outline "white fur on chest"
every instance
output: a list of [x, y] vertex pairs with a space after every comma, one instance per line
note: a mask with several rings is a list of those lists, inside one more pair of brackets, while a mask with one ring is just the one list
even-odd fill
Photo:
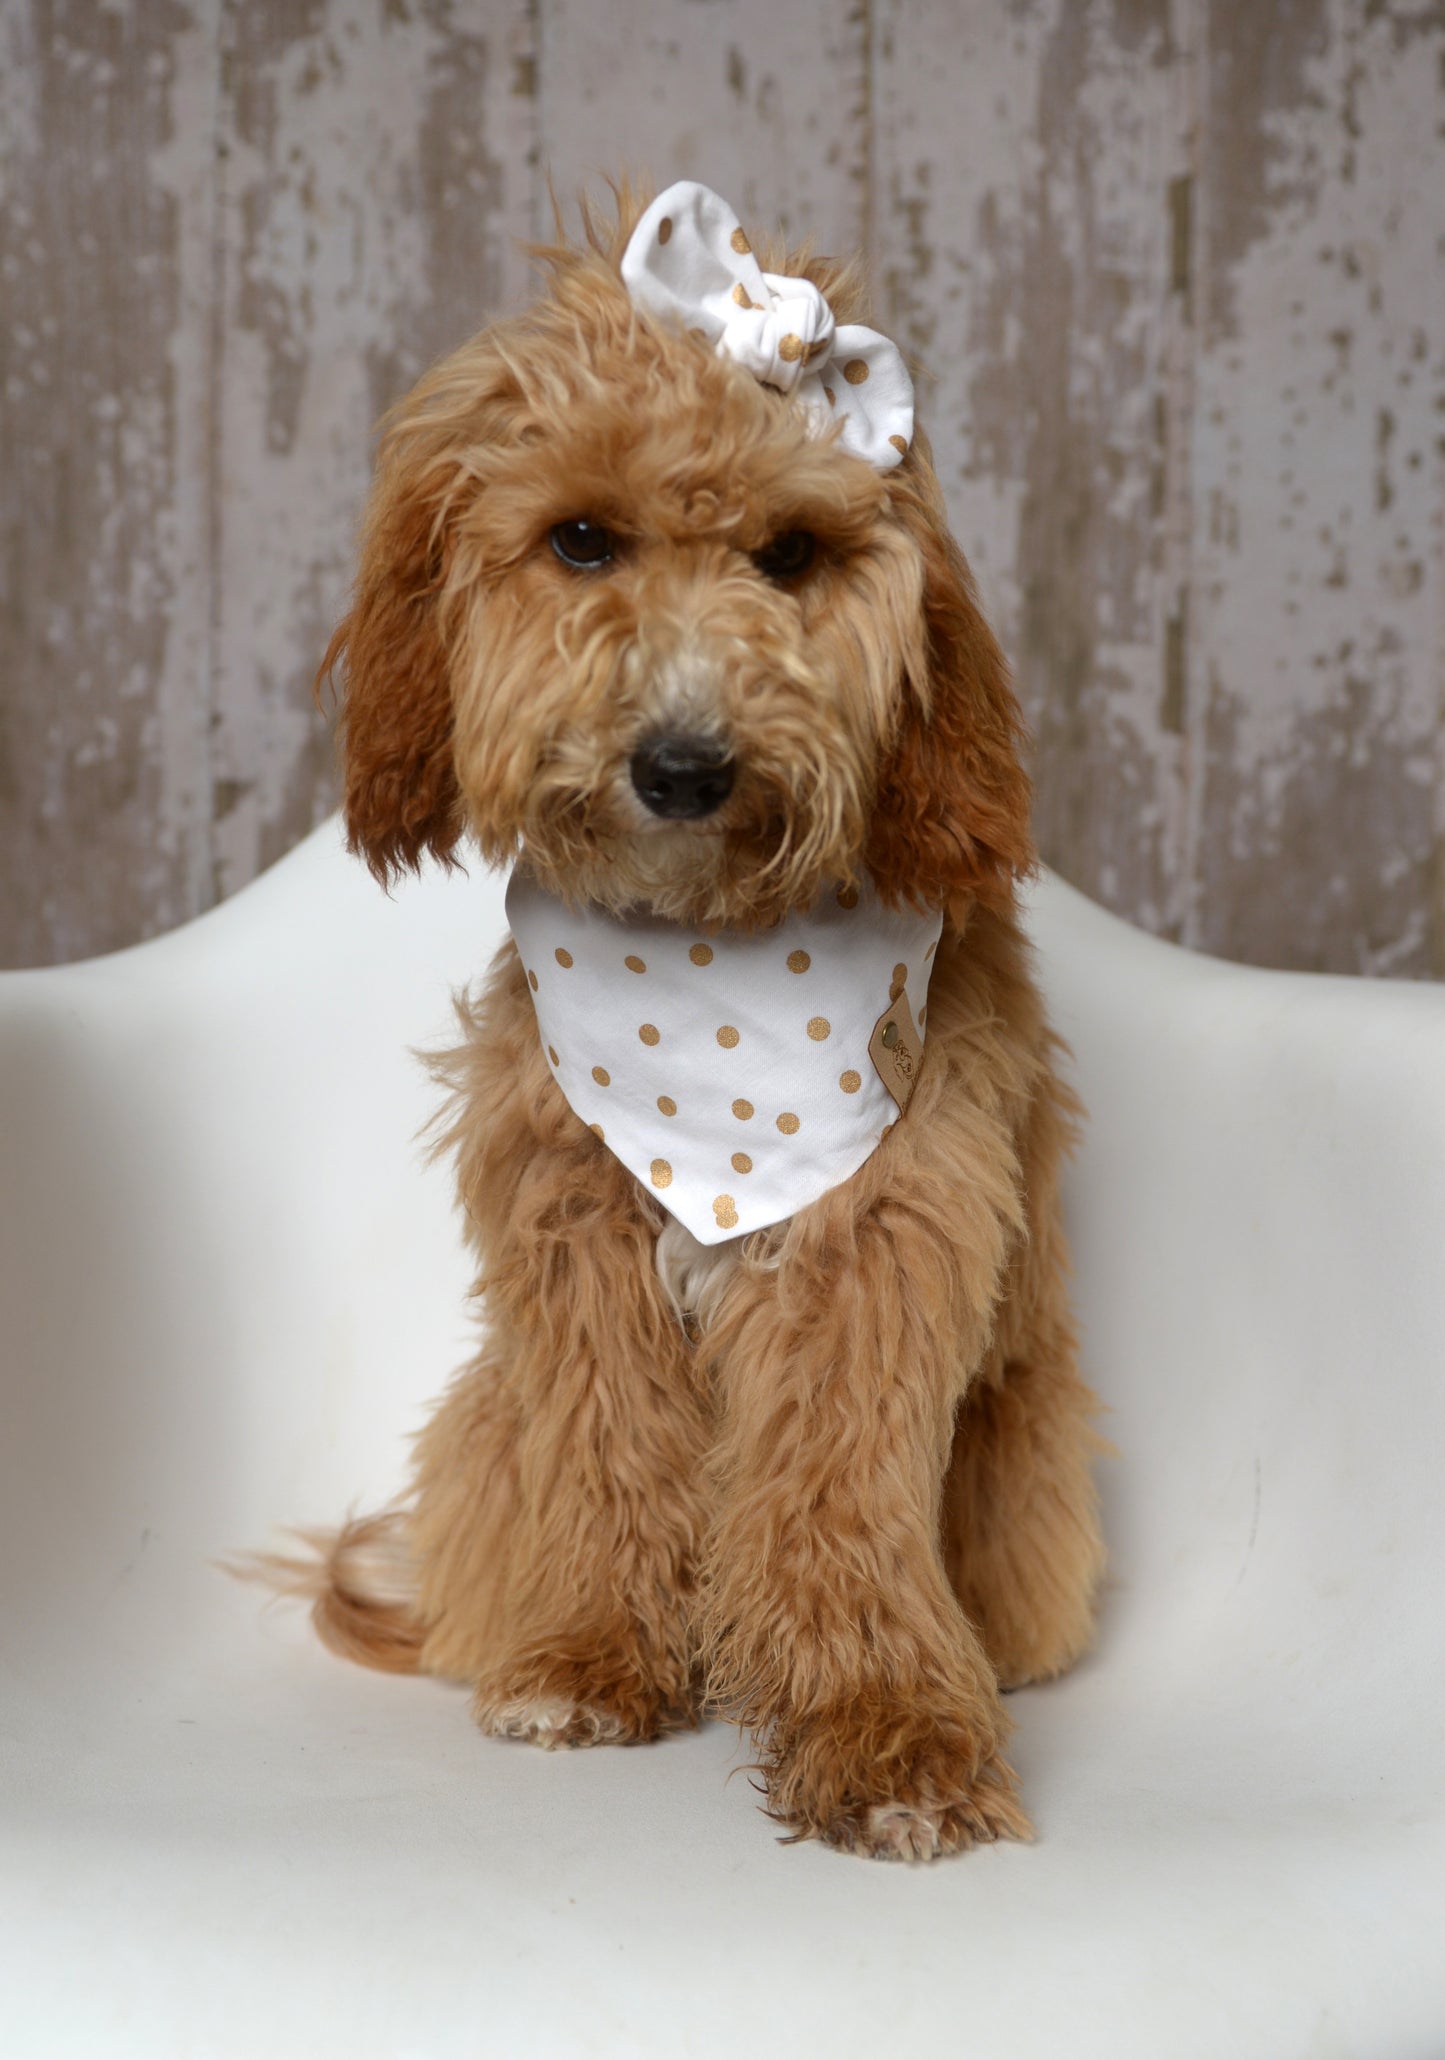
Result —
[[668, 1216], [657, 1236], [654, 1259], [658, 1276], [681, 1321], [691, 1319], [701, 1333], [706, 1331], [719, 1303], [741, 1260], [742, 1236], [718, 1243], [702, 1244], [677, 1217]]

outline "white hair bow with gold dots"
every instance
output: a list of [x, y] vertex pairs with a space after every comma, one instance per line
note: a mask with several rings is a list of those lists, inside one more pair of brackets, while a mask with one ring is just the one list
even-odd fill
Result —
[[809, 280], [762, 272], [735, 213], [719, 195], [697, 182], [681, 181], [661, 193], [640, 218], [621, 260], [622, 277], [635, 304], [654, 317], [674, 320], [747, 369], [760, 381], [794, 397], [820, 433], [838, 424], [843, 447], [883, 471], [896, 465], [908, 450], [913, 432], [913, 385], [900, 351], [890, 340], [864, 325], [837, 326], [823, 294]]

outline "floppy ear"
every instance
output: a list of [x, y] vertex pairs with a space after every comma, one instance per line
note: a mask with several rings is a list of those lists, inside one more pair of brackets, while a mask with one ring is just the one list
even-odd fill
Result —
[[881, 771], [867, 861], [884, 898], [945, 907], [970, 899], [1004, 909], [1012, 905], [1015, 879], [1033, 868], [1035, 854], [1029, 825], [1030, 785], [1020, 758], [1027, 734], [1002, 653], [982, 614], [968, 567], [948, 530], [942, 503], [921, 438], [917, 440], [895, 488], [894, 509], [919, 548], [923, 562], [924, 677], [907, 679], [901, 723]]
[[417, 869], [428, 851], [448, 865], [465, 824], [452, 755], [452, 708], [437, 599], [443, 576], [441, 525], [445, 503], [444, 477], [417, 459], [399, 423], [383, 443], [368, 509], [352, 608], [331, 639], [318, 680], [318, 691], [343, 668], [341, 736], [347, 842], [384, 886], [406, 868]]
[[437, 365], [391, 413], [385, 426], [367, 512], [352, 609], [331, 640], [318, 680], [318, 693], [341, 667], [344, 807], [349, 849], [362, 856], [384, 886], [406, 868], [417, 869], [427, 853], [450, 865], [467, 818], [454, 764], [448, 609], [444, 606], [455, 519], [486, 479], [490, 456], [513, 442], [526, 408], [507, 347], [506, 325], [492, 325]]

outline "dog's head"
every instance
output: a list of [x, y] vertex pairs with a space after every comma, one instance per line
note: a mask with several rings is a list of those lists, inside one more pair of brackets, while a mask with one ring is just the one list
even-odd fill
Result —
[[[334, 637], [325, 670], [344, 662], [345, 809], [350, 842], [384, 882], [428, 853], [449, 860], [465, 832], [497, 863], [523, 849], [542, 882], [566, 898], [635, 905], [694, 923], [759, 924], [812, 901], [823, 883], [871, 876], [885, 898], [933, 905], [1004, 901], [1031, 858], [1017, 703], [947, 522], [923, 438], [886, 473], [816, 431], [794, 404], [693, 334], [639, 315], [618, 268], [636, 210], [624, 201], [617, 231], [548, 252], [549, 289], [524, 316], [489, 328], [432, 371], [389, 418], [380, 453], [353, 608]], [[856, 282], [831, 261], [783, 257], [776, 270], [812, 280], [841, 322], [851, 319]]]

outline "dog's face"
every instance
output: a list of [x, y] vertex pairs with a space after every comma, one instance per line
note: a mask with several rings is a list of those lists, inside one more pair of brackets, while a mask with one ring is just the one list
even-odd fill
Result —
[[[814, 436], [787, 401], [686, 333], [653, 326], [636, 315], [610, 252], [556, 253], [551, 291], [522, 319], [487, 331], [435, 370], [394, 414], [382, 449], [355, 604], [327, 659], [346, 658], [347, 817], [351, 840], [382, 878], [430, 850], [446, 858], [467, 829], [494, 862], [518, 852], [555, 893], [705, 923], [764, 923], [867, 870], [888, 898], [999, 897], [1030, 856], [1016, 704], [944, 522], [927, 455], [918, 446], [889, 474]], [[827, 265], [805, 267], [845, 321], [847, 284]]]

